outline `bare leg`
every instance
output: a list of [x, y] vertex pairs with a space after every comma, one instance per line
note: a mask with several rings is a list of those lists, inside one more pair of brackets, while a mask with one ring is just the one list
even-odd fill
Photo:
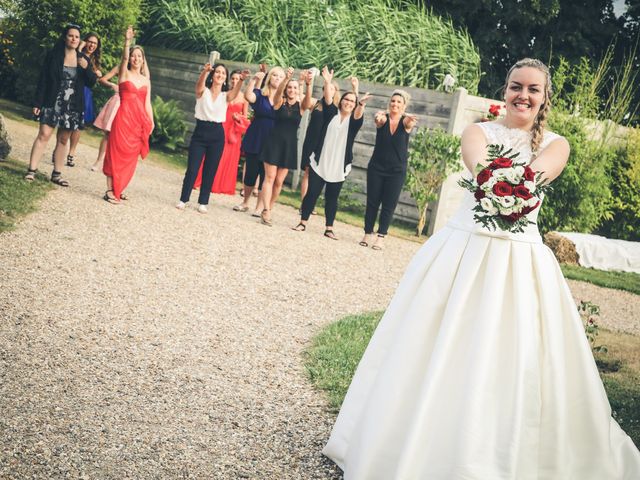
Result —
[[57, 134], [57, 139], [56, 146], [54, 152], [54, 171], [61, 172], [65, 161], [65, 157], [70, 137], [72, 132], [71, 130], [61, 129], [59, 127]]
[[32, 170], [36, 170], [38, 166], [40, 160], [51, 136], [54, 130], [54, 128], [44, 124], [40, 124], [38, 134], [33, 144], [30, 156], [29, 168]]
[[[261, 204], [264, 206], [271, 205], [272, 201], [271, 199], [273, 188], [278, 170], [277, 166], [272, 165], [265, 162], [265, 177], [257, 206]], [[261, 214], [264, 222], [270, 221], [271, 214], [269, 210], [265, 208], [265, 209]], [[256, 211], [260, 211], [257, 208]]]
[[99, 147], [99, 150], [97, 159], [91, 168], [92, 171], [97, 171], [100, 167], [103, 162], [106, 153], [106, 149], [108, 141], [109, 132], [105, 131]]
[[70, 143], [69, 152], [68, 154], [71, 158], [71, 163], [73, 163], [73, 157], [75, 157], [75, 155], [76, 149], [80, 139], [81, 132], [79, 129], [73, 131], [70, 138]]
[[285, 179], [288, 173], [288, 169], [284, 168], [278, 168], [274, 183], [270, 201], [269, 206], [270, 210], [272, 210], [281, 192], [283, 185]]

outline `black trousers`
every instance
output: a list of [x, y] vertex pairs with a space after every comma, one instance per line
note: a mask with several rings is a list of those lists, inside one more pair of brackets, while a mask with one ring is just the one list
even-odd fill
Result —
[[332, 227], [336, 216], [338, 205], [338, 198], [344, 182], [327, 182], [323, 179], [310, 167], [309, 170], [309, 180], [307, 192], [303, 200], [301, 209], [302, 211], [301, 216], [302, 220], [307, 221], [315, 207], [317, 201], [325, 185], [325, 215], [326, 219], [325, 226]]
[[203, 205], [207, 205], [209, 201], [213, 181], [219, 165], [225, 142], [224, 130], [222, 123], [197, 120], [196, 126], [188, 149], [188, 163], [184, 178], [180, 200], [185, 203], [189, 201], [192, 190], [204, 157], [204, 161], [202, 175], [202, 181], [198, 203]]
[[259, 189], [261, 189], [264, 180], [265, 172], [264, 167], [264, 163], [258, 160], [259, 154], [245, 154], [245, 158], [246, 164], [245, 172], [243, 184], [248, 187], [252, 187], [255, 186], [257, 178], [260, 177], [259, 184]]
[[391, 174], [383, 174], [370, 167], [367, 171], [367, 196], [365, 216], [365, 224], [364, 229], [367, 234], [373, 233], [376, 219], [381, 204], [382, 206], [380, 213], [378, 229], [378, 234], [382, 235], [386, 235], [399, 199], [406, 176], [406, 172], [402, 172]]

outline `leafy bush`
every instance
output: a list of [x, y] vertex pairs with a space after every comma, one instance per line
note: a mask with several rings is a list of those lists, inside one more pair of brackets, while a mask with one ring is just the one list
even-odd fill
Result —
[[260, 61], [280, 65], [290, 65], [301, 68], [313, 66], [331, 65], [341, 77], [356, 75], [367, 80], [401, 85], [436, 88], [448, 72], [458, 79], [458, 84], [475, 94], [480, 78], [480, 57], [477, 49], [466, 32], [455, 29], [449, 20], [443, 20], [415, 2], [399, 0], [337, 0], [330, 2], [310, 2], [302, 0], [149, 0], [149, 19], [145, 40], [155, 45], [203, 53], [213, 49], [220, 51], [223, 58], [252, 63]]
[[612, 217], [605, 222], [599, 230], [600, 233], [608, 237], [640, 242], [640, 131], [635, 129], [630, 132], [627, 144], [617, 149], [610, 170], [611, 189], [613, 196]]
[[539, 227], [543, 233], [555, 230], [562, 230], [588, 233], [593, 232], [604, 220], [612, 218], [612, 196], [608, 174], [608, 168], [615, 154], [615, 149], [606, 145], [604, 142], [591, 140], [591, 136], [588, 130], [588, 121], [580, 117], [554, 112], [549, 118], [549, 128], [567, 139], [571, 147], [571, 153], [566, 167], [560, 177], [553, 182], [553, 190], [548, 194], [538, 220]]
[[[82, 35], [94, 31], [101, 37], [103, 70], [107, 70], [116, 65], [120, 58], [124, 32], [128, 24], [134, 24], [141, 14], [141, 0], [51, 0], [16, 0], [4, 6], [6, 17], [2, 19], [0, 37], [3, 47], [0, 52], [0, 66], [9, 59], [12, 63], [11, 70], [15, 76], [15, 98], [24, 103], [31, 104], [42, 63], [47, 52], [59, 37], [64, 26], [70, 22], [78, 24], [82, 27]], [[12, 95], [12, 91], [2, 88], [3, 95]], [[1, 69], [0, 76], [4, 77], [5, 69]]]
[[184, 145], [184, 138], [187, 128], [181, 108], [176, 100], [170, 100], [165, 102], [160, 96], [156, 96], [152, 102], [154, 120], [155, 126], [150, 139], [150, 144], [160, 145], [174, 152], [179, 147]]
[[461, 156], [460, 147], [460, 138], [454, 135], [449, 134], [440, 129], [433, 129], [421, 128], [412, 139], [409, 156], [407, 177], [405, 186], [416, 202], [420, 219], [417, 228], [417, 235], [420, 236], [425, 226], [428, 204], [436, 200], [441, 186], [445, 179], [451, 174], [461, 170], [460, 160]]

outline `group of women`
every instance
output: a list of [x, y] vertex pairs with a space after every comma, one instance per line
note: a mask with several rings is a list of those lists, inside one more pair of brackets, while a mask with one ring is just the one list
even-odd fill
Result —
[[[82, 130], [87, 123], [92, 123], [105, 132], [97, 160], [91, 170], [96, 170], [104, 160], [103, 171], [106, 176], [107, 188], [103, 198], [110, 203], [117, 203], [128, 198], [124, 191], [133, 176], [139, 156], [145, 158], [149, 150], [149, 137], [154, 127], [150, 96], [150, 81], [143, 48], [130, 45], [135, 33], [130, 26], [125, 33], [121, 62], [104, 76], [100, 70], [101, 40], [97, 34], [89, 33], [81, 43], [80, 26], [70, 23], [65, 27], [59, 40], [47, 55], [39, 78], [33, 112], [41, 125], [32, 147], [29, 165], [25, 180], [34, 181], [40, 159], [53, 132], [57, 128], [56, 141], [53, 157], [54, 168], [51, 177], [52, 182], [64, 187], [69, 186], [69, 182], [62, 177], [62, 168], [66, 155], [66, 165], [73, 168], [75, 151]], [[115, 93], [95, 119], [91, 89], [98, 82], [113, 89]], [[118, 78], [118, 84], [109, 82], [116, 74]]]
[[[326, 66], [320, 74], [324, 82], [322, 99], [312, 98], [313, 71], [305, 71], [296, 79], [292, 68], [273, 67], [268, 71], [264, 66], [250, 78], [244, 93], [242, 87], [250, 72], [237, 70], [229, 73], [224, 64], [205, 64], [196, 83], [195, 129], [189, 145], [187, 167], [177, 208], [185, 209], [194, 188], [199, 188], [197, 211], [205, 214], [211, 193], [234, 194], [240, 156], [244, 153], [243, 200], [234, 210], [247, 213], [253, 193], [259, 192], [253, 215], [265, 225], [272, 226], [272, 212], [289, 171], [298, 168], [298, 132], [304, 112], [310, 109], [310, 120], [304, 136], [301, 165], [304, 172], [301, 186], [302, 204], [299, 223], [292, 230], [304, 232], [321, 193], [325, 191], [325, 237], [338, 240], [333, 230], [340, 192], [353, 163], [353, 144], [364, 120], [364, 110], [370, 94], [359, 96], [357, 78], [351, 77], [352, 90], [341, 94], [332, 72]], [[101, 164], [108, 183], [103, 199], [115, 205], [128, 198], [125, 189], [133, 177], [139, 156], [145, 158], [149, 150], [149, 137], [153, 129], [150, 76], [142, 47], [130, 45], [134, 35], [131, 26], [126, 31], [120, 64], [103, 75], [101, 71], [101, 39], [92, 32], [80, 42], [80, 26], [68, 25], [56, 45], [46, 58], [38, 86], [34, 112], [40, 122], [40, 129], [32, 149], [29, 168], [25, 179], [34, 180], [40, 158], [51, 134], [57, 127], [57, 142], [53, 157], [54, 167], [51, 180], [60, 186], [69, 186], [61, 172], [65, 157], [67, 166], [72, 167], [81, 129], [90, 122], [105, 132], [93, 170], [97, 170]], [[381, 249], [406, 176], [409, 133], [416, 124], [416, 117], [404, 113], [409, 100], [407, 92], [396, 90], [391, 96], [388, 111], [375, 113], [376, 141], [367, 174], [367, 205], [365, 219], [365, 234], [359, 245]], [[95, 119], [91, 88], [98, 83], [115, 92]], [[374, 226], [381, 206], [378, 232], [374, 242]], [[249, 105], [254, 113], [251, 122], [247, 117]], [[119, 83], [111, 82], [116, 75]]]

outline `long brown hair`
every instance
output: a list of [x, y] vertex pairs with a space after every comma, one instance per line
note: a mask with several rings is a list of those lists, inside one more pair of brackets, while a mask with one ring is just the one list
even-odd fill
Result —
[[531, 149], [534, 157], [537, 155], [543, 136], [545, 126], [551, 107], [551, 99], [552, 91], [551, 78], [549, 69], [544, 63], [539, 60], [530, 58], [525, 58], [515, 63], [510, 69], [507, 74], [504, 85], [502, 90], [503, 96], [506, 91], [510, 77], [513, 71], [520, 68], [527, 67], [535, 68], [545, 74], [544, 101], [536, 117], [531, 131], [532, 135], [531, 142]]
[[86, 43], [91, 37], [95, 37], [97, 40], [97, 46], [93, 54], [89, 57], [91, 66], [94, 71], [100, 70], [101, 66], [101, 40], [99, 36], [93, 32], [89, 32], [84, 38], [85, 45], [81, 51], [86, 54], [87, 47]]

